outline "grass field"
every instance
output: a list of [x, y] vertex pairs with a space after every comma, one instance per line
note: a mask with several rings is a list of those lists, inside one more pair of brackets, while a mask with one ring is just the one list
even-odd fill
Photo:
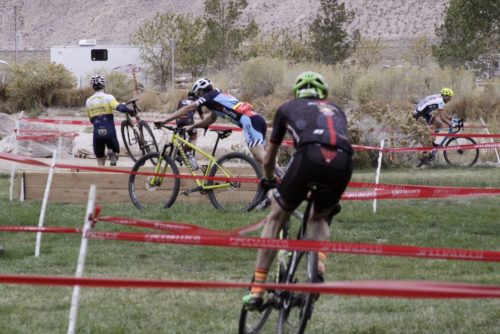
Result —
[[[346, 201], [332, 226], [332, 239], [338, 241], [397, 244], [436, 247], [494, 250], [500, 251], [500, 202], [498, 197], [452, 198], [444, 200], [379, 200], [377, 213], [373, 214], [371, 201]], [[119, 289], [83, 288], [81, 294], [77, 333], [236, 333], [243, 289], [198, 290]], [[307, 333], [500, 333], [500, 299], [449, 300], [346, 297], [323, 295], [316, 304], [314, 313], [307, 329]], [[247, 282], [253, 273], [255, 250], [90, 240], [84, 276], [188, 280]], [[326, 281], [385, 280], [427, 280], [500, 285], [500, 264], [465, 261], [435, 260], [410, 258], [331, 254], [328, 259]], [[66, 333], [72, 288], [0, 285], [0, 333]], [[74, 276], [81, 235], [43, 235], [41, 257], [34, 258], [35, 233], [0, 233], [0, 243], [6, 248], [0, 259], [0, 273], [7, 274]], [[264, 218], [265, 212], [245, 214], [222, 214], [211, 207], [208, 203], [194, 207], [177, 203], [170, 210], [139, 211], [130, 203], [103, 206], [102, 215], [181, 221], [221, 230], [245, 226]], [[422, 170], [383, 170], [380, 182], [455, 186], [500, 187], [500, 170], [493, 168], [475, 168], [460, 170], [431, 168]], [[0, 225], [33, 226], [38, 224], [41, 202], [8, 202], [8, 179], [5, 175], [0, 178]], [[46, 226], [82, 227], [86, 204], [66, 205], [49, 202], [46, 215]], [[374, 170], [354, 172], [353, 181], [374, 181]], [[98, 223], [97, 231], [140, 231], [136, 229]], [[276, 323], [272, 318], [266, 331], [272, 333]]]

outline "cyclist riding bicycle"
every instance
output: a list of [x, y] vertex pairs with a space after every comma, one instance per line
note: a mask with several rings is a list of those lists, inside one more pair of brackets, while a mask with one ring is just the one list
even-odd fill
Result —
[[[189, 112], [187, 114], [180, 117], [176, 120], [176, 127], [185, 127], [194, 124], [194, 116], [196, 111], [201, 119], [203, 119], [203, 112], [200, 106], [197, 110]], [[197, 99], [196, 95], [193, 91], [189, 91], [186, 99], [179, 100], [178, 104], [177, 109], [181, 109], [183, 107], [192, 103]], [[197, 133], [196, 129], [193, 129], [188, 132], [189, 138], [189, 142], [194, 143], [197, 138]]]
[[445, 110], [445, 104], [449, 102], [454, 95], [454, 91], [449, 88], [442, 88], [440, 94], [431, 95], [424, 98], [417, 103], [415, 111], [413, 113], [415, 119], [420, 119], [418, 118], [423, 117], [428, 125], [432, 127], [437, 131], [444, 126], [445, 123], [449, 127], [453, 127], [452, 121], [452, 117], [449, 116]]
[[96, 157], [98, 166], [105, 166], [105, 151], [107, 146], [111, 166], [116, 166], [117, 159], [120, 149], [116, 133], [114, 121], [113, 111], [116, 110], [123, 113], [132, 112], [125, 104], [117, 102], [114, 96], [104, 92], [105, 86], [105, 77], [98, 74], [91, 77], [90, 83], [95, 93], [86, 100], [86, 105], [88, 116], [94, 128], [93, 135], [93, 145], [94, 153]]
[[192, 125], [187, 126], [185, 130], [190, 131], [197, 128], [206, 128], [217, 120], [218, 116], [226, 119], [237, 126], [242, 129], [247, 144], [254, 157], [258, 162], [262, 163], [265, 151], [264, 148], [267, 126], [264, 118], [256, 113], [252, 105], [246, 102], [241, 102], [236, 98], [213, 87], [212, 80], [205, 78], [201, 78], [196, 81], [193, 86], [191, 91], [197, 96], [197, 100], [179, 109], [165, 119], [165, 123], [169, 122], [196, 110], [203, 106], [207, 107], [211, 112], [209, 116], [198, 122]]
[[[352, 172], [352, 158], [353, 150], [348, 137], [347, 120], [342, 109], [327, 99], [328, 85], [320, 74], [313, 72], [304, 72], [298, 76], [293, 87], [295, 98], [281, 105], [275, 114], [270, 142], [264, 160], [265, 178], [261, 180], [261, 185], [268, 189], [277, 183], [274, 174], [277, 154], [287, 129], [292, 135], [296, 150], [291, 164], [273, 194], [272, 198], [271, 211], [268, 215], [261, 236], [263, 238], [278, 238], [280, 229], [289, 219], [292, 213], [306, 197], [309, 183], [320, 183], [326, 187], [325, 191], [314, 198], [313, 207], [308, 223], [311, 227], [313, 239], [322, 241], [330, 239], [329, 221], [331, 212], [339, 209], [338, 203], [350, 180]], [[258, 249], [254, 280], [255, 283], [265, 283], [271, 263], [276, 253], [274, 250]], [[243, 297], [243, 302], [250, 310], [262, 305], [264, 289], [253, 287], [248, 295]], [[326, 253], [320, 252], [318, 266], [318, 282], [322, 281], [325, 268]]]

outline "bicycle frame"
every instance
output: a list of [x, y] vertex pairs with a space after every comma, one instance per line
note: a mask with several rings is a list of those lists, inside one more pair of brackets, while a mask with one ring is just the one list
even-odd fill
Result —
[[[210, 154], [192, 144], [181, 136], [175, 133], [173, 133], [170, 143], [165, 144], [162, 152], [156, 165], [154, 172], [158, 174], [164, 174], [166, 170], [161, 170], [161, 164], [163, 160], [163, 156], [170, 147], [170, 151], [168, 155], [172, 156], [175, 151], [179, 153], [183, 162], [188, 168], [192, 176], [198, 176], [187, 156], [187, 148], [195, 151], [207, 159], [208, 161], [207, 165], [202, 166], [203, 176], [209, 176], [210, 171], [216, 164], [223, 172], [225, 177], [231, 177], [230, 173], [221, 166], [217, 164], [216, 158], [214, 156], [217, 146], [219, 138], [218, 139], [211, 155]], [[199, 188], [204, 191], [227, 188], [231, 186], [231, 182], [224, 182], [220, 184], [206, 184], [211, 181], [203, 178], [202, 180], [195, 178], [194, 180]], [[152, 185], [162, 181], [163, 177], [161, 176], [155, 176], [151, 178], [150, 183]]]

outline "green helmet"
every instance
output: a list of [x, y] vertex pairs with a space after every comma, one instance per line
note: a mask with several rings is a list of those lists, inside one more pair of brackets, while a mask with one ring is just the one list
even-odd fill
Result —
[[295, 81], [293, 88], [294, 94], [296, 98], [312, 98], [325, 99], [328, 95], [328, 85], [320, 74], [312, 71], [308, 71], [300, 74]]
[[454, 93], [452, 89], [448, 88], [442, 88], [441, 93], [441, 95], [446, 96], [454, 97]]

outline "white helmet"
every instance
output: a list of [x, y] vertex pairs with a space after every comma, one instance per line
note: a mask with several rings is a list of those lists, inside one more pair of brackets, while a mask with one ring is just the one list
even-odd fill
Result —
[[98, 74], [91, 77], [90, 83], [93, 88], [97, 90], [101, 89], [105, 87], [105, 77]]
[[202, 90], [214, 88], [212, 86], [212, 82], [210, 79], [206, 78], [197, 79], [193, 86], [192, 90], [197, 96], [199, 92], [199, 90], [204, 89]]

